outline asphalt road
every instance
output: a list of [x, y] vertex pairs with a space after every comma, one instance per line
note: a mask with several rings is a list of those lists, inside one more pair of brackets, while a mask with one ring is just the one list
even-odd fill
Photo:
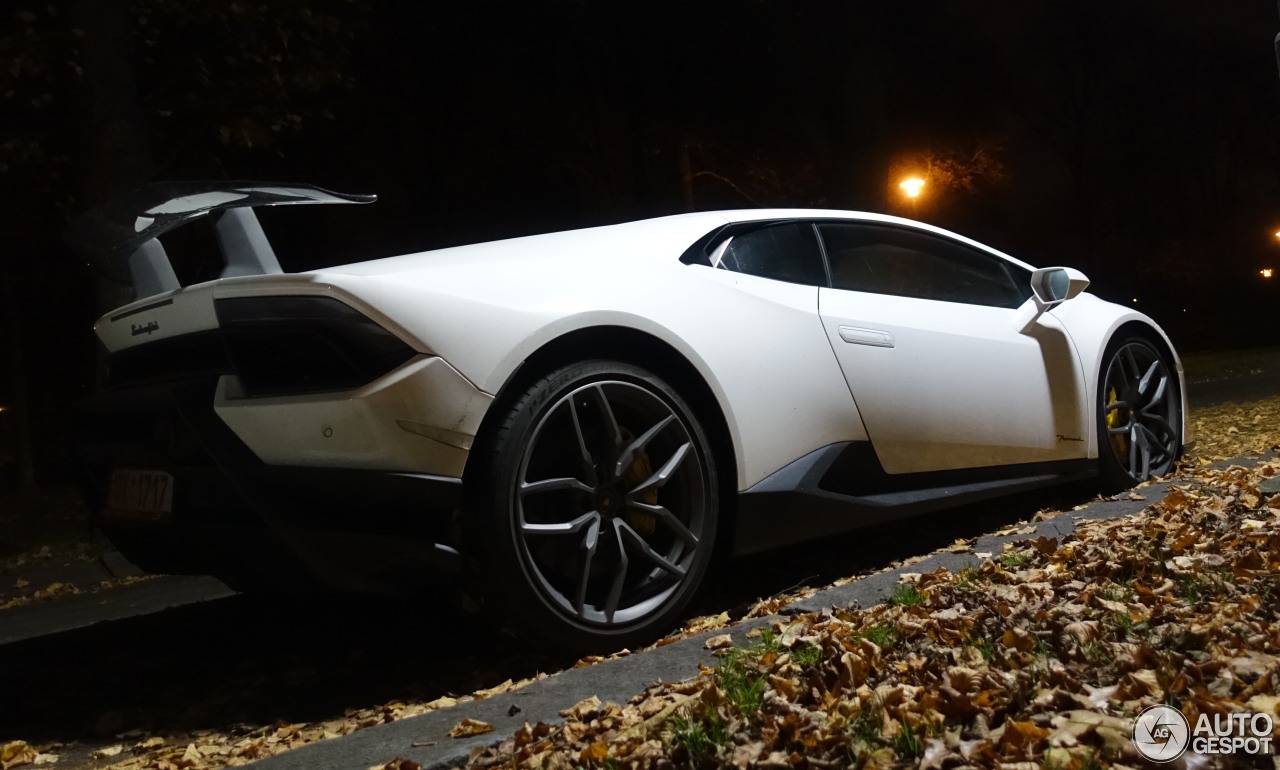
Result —
[[1192, 411], [1197, 407], [1206, 407], [1230, 401], [1252, 401], [1280, 394], [1280, 367], [1236, 377], [1189, 383], [1188, 395]]
[[[105, 592], [32, 605], [0, 613], [0, 740], [79, 742], [64, 754], [59, 767], [84, 766], [90, 747], [115, 742], [114, 735], [135, 729], [161, 734], [205, 729], [224, 730], [235, 724], [299, 723], [333, 718], [349, 708], [366, 708], [393, 701], [455, 695], [572, 666], [572, 658], [528, 649], [523, 643], [494, 634], [454, 608], [445, 596], [386, 602], [291, 597], [266, 600], [234, 595], [215, 581], [198, 578], [161, 578]], [[487, 743], [524, 719], [554, 720], [557, 711], [590, 694], [623, 699], [655, 680], [690, 676], [705, 654], [697, 639], [588, 668], [571, 670], [513, 694], [365, 730], [258, 763], [265, 767], [365, 768], [401, 755], [442, 767], [463, 757], [470, 742], [439, 737], [463, 716], [475, 716], [500, 726], [500, 732], [475, 740]], [[717, 576], [692, 614], [741, 613], [755, 600], [803, 584], [824, 585], [844, 576], [874, 573], [900, 559], [932, 552], [958, 539], [979, 537], [1048, 506], [1065, 510], [1095, 496], [1087, 485], [1021, 495], [995, 503], [954, 510], [914, 520], [907, 536], [900, 525], [888, 525], [731, 563]], [[1255, 375], [1191, 388], [1193, 405], [1280, 394], [1280, 376]], [[851, 583], [803, 603], [807, 607], [873, 602], [895, 578], [879, 576]], [[1120, 515], [1145, 503], [1113, 503], [1090, 506], [1088, 515]], [[1062, 517], [1040, 525], [1058, 527], [1071, 522]], [[943, 553], [944, 563], [961, 557]]]

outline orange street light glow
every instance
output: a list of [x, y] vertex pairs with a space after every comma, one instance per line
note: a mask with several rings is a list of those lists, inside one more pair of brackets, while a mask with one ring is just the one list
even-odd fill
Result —
[[[921, 189], [925, 184], [924, 180], [917, 177], [911, 177], [900, 183], [899, 187], [904, 190], [905, 194], [911, 198], [919, 197]], [[1280, 237], [1280, 232], [1276, 234]]]
[[1273, 268], [1264, 268], [1259, 271], [1261, 276], [1266, 279], [1269, 279], [1273, 277]]

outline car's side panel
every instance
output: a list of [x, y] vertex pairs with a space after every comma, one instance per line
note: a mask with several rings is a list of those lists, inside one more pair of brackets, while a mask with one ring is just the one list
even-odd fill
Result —
[[1065, 331], [1055, 319], [1047, 318], [1026, 335], [1016, 333], [1011, 309], [824, 288], [820, 293], [822, 319], [884, 470], [894, 474], [1074, 459], [1086, 456], [1086, 396], [1080, 363]]
[[[552, 280], [515, 260], [498, 270], [461, 266], [389, 276], [323, 276], [393, 316], [426, 347], [440, 354], [486, 393], [497, 393], [521, 363], [550, 341], [578, 329], [602, 326], [624, 326], [648, 333], [672, 346], [696, 367], [720, 403], [734, 441], [739, 489], [744, 489], [804, 454], [834, 441], [865, 440], [865, 432], [817, 319], [817, 289], [693, 266], [608, 259], [564, 260], [564, 275]], [[484, 281], [486, 301], [476, 301], [468, 287]]]

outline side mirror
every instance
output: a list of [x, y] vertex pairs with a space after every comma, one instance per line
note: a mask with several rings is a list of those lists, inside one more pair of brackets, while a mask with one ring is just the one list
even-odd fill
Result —
[[1056, 306], [1079, 295], [1089, 284], [1089, 279], [1081, 272], [1073, 268], [1063, 267], [1039, 268], [1032, 273], [1030, 281], [1032, 296], [1019, 308], [1015, 318], [1015, 326], [1020, 333], [1028, 333], [1041, 315]]

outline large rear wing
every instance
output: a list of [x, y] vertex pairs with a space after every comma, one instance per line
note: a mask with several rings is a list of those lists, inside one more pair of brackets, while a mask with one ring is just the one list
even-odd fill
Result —
[[281, 273], [281, 267], [252, 208], [278, 205], [372, 203], [377, 196], [342, 194], [303, 184], [276, 184], [236, 181], [196, 181], [155, 183], [92, 210], [72, 222], [65, 235], [68, 244], [98, 272], [119, 283], [133, 287], [137, 299], [182, 287], [159, 235], [205, 216], [210, 216], [224, 264], [219, 277]]

